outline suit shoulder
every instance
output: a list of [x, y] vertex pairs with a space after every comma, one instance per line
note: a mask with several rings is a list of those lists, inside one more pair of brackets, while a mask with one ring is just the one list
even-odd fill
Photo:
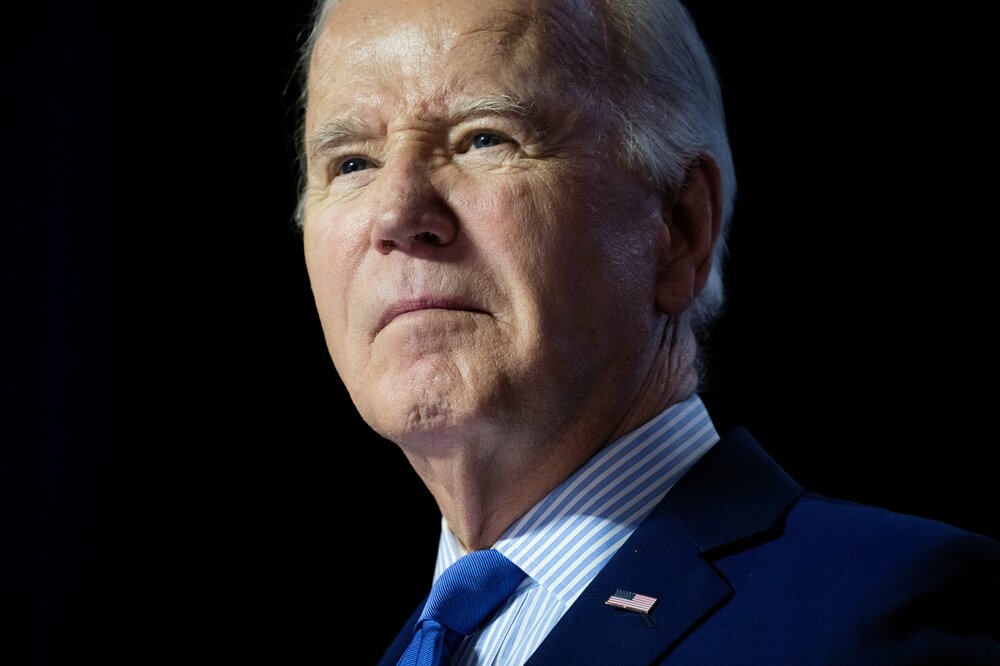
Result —
[[880, 507], [862, 504], [805, 491], [790, 511], [785, 522], [785, 534], [791, 536], [798, 534], [825, 542], [833, 540], [845, 547], [856, 551], [860, 548], [874, 548], [881, 551], [914, 554], [940, 551], [957, 554], [963, 551], [981, 551], [985, 554], [1000, 558], [1000, 543], [987, 536], [966, 531], [952, 525], [922, 517], [894, 512]]
[[804, 493], [790, 508], [779, 531], [739, 551], [724, 553], [715, 563], [735, 591], [732, 598], [710, 623], [725, 624], [727, 633], [736, 636], [741, 651], [731, 659], [724, 654], [709, 663], [750, 663], [741, 660], [750, 653], [757, 663], [866, 664], [939, 663], [1000, 663], [997, 621], [983, 611], [1000, 592], [1000, 542], [932, 520], [812, 494]]
[[888, 664], [905, 663], [996, 663], [1000, 658], [1000, 627], [991, 613], [984, 613], [1000, 591], [1000, 542], [941, 522], [807, 493], [803, 495], [787, 516], [783, 538], [798, 547], [800, 583], [805, 578], [824, 581], [813, 590], [828, 605], [817, 626], [816, 663]]
[[1000, 591], [1000, 541], [941, 522], [806, 492], [793, 503], [778, 531], [771, 533], [758, 547], [739, 551], [721, 559], [756, 567], [775, 566], [801, 586], [810, 581], [818, 585], [825, 584], [840, 594], [860, 593], [867, 589], [888, 587], [914, 590], [961, 577], [979, 575], [979, 583]]
[[937, 521], [812, 494], [804, 494], [788, 514], [781, 539], [786, 547], [777, 551], [790, 553], [786, 559], [802, 578], [812, 578], [825, 587], [827, 600], [840, 599], [847, 614], [858, 613], [858, 608], [876, 608], [894, 604], [897, 613], [904, 608], [928, 607], [928, 600], [937, 599], [938, 608], [964, 606], [966, 612], [991, 596], [1000, 593], [1000, 541]]

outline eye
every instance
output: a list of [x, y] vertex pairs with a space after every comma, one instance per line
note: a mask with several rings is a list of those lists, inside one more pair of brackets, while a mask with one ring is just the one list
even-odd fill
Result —
[[471, 143], [472, 148], [477, 149], [486, 148], [502, 144], [507, 142], [507, 139], [497, 134], [485, 132], [481, 132], [473, 135]]
[[360, 157], [353, 157], [341, 162], [339, 169], [339, 175], [346, 175], [364, 170], [368, 168], [369, 164], [367, 159]]

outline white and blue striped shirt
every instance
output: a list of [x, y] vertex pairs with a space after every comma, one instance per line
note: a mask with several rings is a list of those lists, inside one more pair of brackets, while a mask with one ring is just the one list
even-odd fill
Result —
[[[453, 657], [453, 665], [523, 665], [566, 611], [675, 483], [720, 438], [700, 398], [696, 395], [668, 408], [652, 420], [603, 449], [516, 521], [493, 547], [514, 562], [527, 574], [523, 582], [480, 630], [465, 639]], [[442, 530], [433, 580], [466, 552], [442, 517]]]

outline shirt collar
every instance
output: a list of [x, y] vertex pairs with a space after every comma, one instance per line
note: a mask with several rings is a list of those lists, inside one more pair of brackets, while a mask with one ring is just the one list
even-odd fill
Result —
[[[681, 476], [720, 438], [699, 396], [693, 396], [669, 407], [648, 422], [602, 449], [510, 526], [493, 547], [519, 566], [528, 575], [524, 585], [534, 582], [553, 593], [569, 606]], [[434, 579], [466, 552], [442, 516], [442, 528]]]

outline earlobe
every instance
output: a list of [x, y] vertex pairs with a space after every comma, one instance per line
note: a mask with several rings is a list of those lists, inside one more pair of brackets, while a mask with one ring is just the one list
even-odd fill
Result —
[[656, 302], [658, 309], [665, 314], [676, 316], [688, 309], [703, 289], [711, 272], [714, 248], [721, 230], [722, 208], [721, 179], [717, 165], [711, 157], [702, 156], [689, 166], [686, 180], [680, 190], [664, 194], [661, 231], [658, 236]]

